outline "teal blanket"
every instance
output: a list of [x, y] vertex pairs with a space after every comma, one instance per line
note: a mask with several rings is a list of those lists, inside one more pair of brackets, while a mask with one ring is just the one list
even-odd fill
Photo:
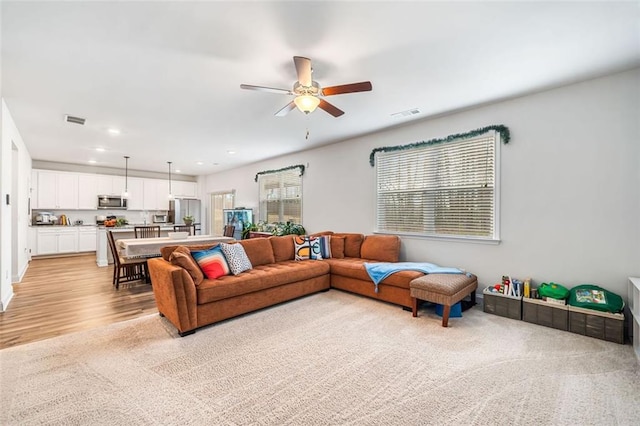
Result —
[[396, 272], [408, 270], [421, 272], [427, 274], [463, 274], [464, 272], [460, 269], [448, 267], [441, 267], [434, 264], [422, 262], [402, 262], [386, 263], [382, 262], [380, 263], [364, 263], [365, 269], [375, 285], [375, 292], [378, 293], [378, 284], [390, 275]]

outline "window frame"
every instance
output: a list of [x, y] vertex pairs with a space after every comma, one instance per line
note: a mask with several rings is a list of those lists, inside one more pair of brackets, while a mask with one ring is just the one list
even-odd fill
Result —
[[[452, 241], [491, 244], [499, 244], [501, 240], [500, 219], [500, 215], [501, 205], [500, 201], [501, 187], [500, 180], [501, 168], [501, 154], [502, 136], [500, 132], [492, 130], [472, 137], [462, 137], [450, 140], [445, 140], [432, 144], [437, 145], [446, 144], [450, 142], [457, 142], [472, 141], [480, 138], [493, 137], [494, 149], [493, 216], [493, 235], [489, 236], [478, 236], [447, 234], [435, 234], [418, 232], [400, 231], [379, 228], [379, 216], [380, 212], [379, 199], [380, 178], [378, 170], [378, 166], [380, 162], [378, 156], [388, 153], [384, 151], [376, 152], [374, 188], [374, 233], [379, 234], [389, 234], [406, 236], [437, 241]], [[411, 146], [406, 148], [401, 149], [401, 151], [411, 151], [426, 148], [422, 146]]]
[[[258, 220], [267, 223], [274, 223], [279, 222], [284, 223], [288, 222], [284, 218], [284, 200], [289, 199], [284, 196], [284, 184], [285, 174], [290, 174], [297, 173], [297, 176], [290, 176], [299, 178], [299, 188], [297, 197], [299, 200], [299, 221], [292, 221], [292, 223], [301, 224], [303, 219], [303, 173], [294, 168], [292, 168], [266, 173], [262, 173], [257, 176], [258, 190]], [[279, 179], [279, 193], [277, 198], [274, 200], [278, 202], [278, 221], [268, 221], [268, 209], [266, 209], [266, 198], [263, 198], [263, 179], [272, 179], [277, 176]]]

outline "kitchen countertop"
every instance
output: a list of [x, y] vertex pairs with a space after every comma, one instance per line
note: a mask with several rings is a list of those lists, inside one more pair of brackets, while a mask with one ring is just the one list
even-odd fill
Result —
[[99, 225], [93, 224], [73, 225], [47, 225], [33, 224], [29, 226], [35, 228], [44, 228], [42, 229], [51, 228], [72, 228], [91, 227], [95, 227]]

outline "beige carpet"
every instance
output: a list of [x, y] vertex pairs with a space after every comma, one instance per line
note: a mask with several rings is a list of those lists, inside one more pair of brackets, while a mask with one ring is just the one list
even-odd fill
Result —
[[333, 290], [204, 328], [191, 336], [179, 338], [168, 321], [156, 315], [0, 351], [1, 384], [0, 425], [62, 424], [67, 425], [322, 425], [329, 424], [372, 425], [452, 424], [525, 425], [637, 425], [640, 418], [640, 367], [629, 345], [621, 345], [486, 314], [475, 308], [464, 313], [463, 319], [450, 319], [450, 328], [444, 329], [432, 311], [423, 311], [418, 319], [397, 307]]

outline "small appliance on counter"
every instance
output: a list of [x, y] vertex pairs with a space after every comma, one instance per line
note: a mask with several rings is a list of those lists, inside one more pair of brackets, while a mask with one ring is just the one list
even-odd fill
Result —
[[38, 225], [53, 225], [57, 222], [57, 217], [52, 214], [54, 213], [48, 212], [37, 212], [34, 216], [35, 220], [32, 222]]
[[153, 214], [152, 221], [154, 223], [167, 223], [168, 221], [168, 216], [165, 214]]

